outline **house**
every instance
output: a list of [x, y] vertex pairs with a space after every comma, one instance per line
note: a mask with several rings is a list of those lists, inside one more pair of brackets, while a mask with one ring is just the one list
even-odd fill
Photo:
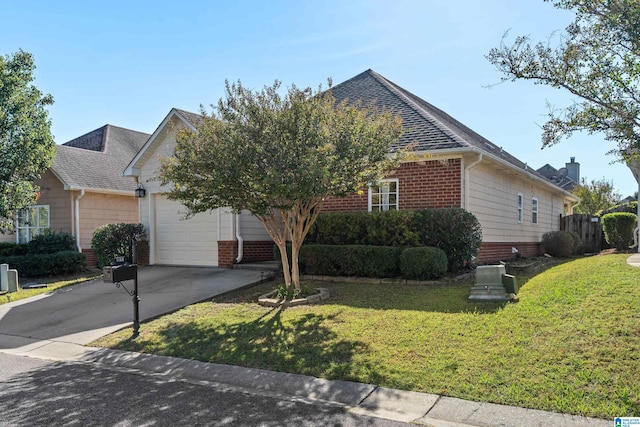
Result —
[[[337, 100], [360, 101], [399, 113], [402, 117], [405, 132], [393, 146], [394, 150], [412, 146], [414, 154], [391, 175], [362, 193], [326, 200], [323, 211], [370, 211], [381, 210], [462, 207], [476, 215], [482, 227], [483, 242], [478, 261], [512, 258], [512, 247], [525, 256], [536, 255], [541, 252], [540, 241], [545, 232], [560, 229], [560, 218], [563, 213], [570, 213], [578, 198], [547, 179], [524, 163], [442, 111], [370, 69], [334, 87], [332, 91]], [[182, 219], [184, 208], [179, 203], [168, 200], [164, 194], [169, 189], [156, 180], [160, 157], [171, 155], [175, 146], [175, 131], [182, 128], [195, 130], [199, 115], [173, 108], [124, 171], [124, 175], [136, 178], [147, 190], [147, 197], [140, 199], [140, 221], [149, 231], [150, 263], [230, 267], [233, 263], [273, 259], [273, 243], [257, 219], [246, 212], [236, 215], [224, 208], [199, 214], [188, 220]]]
[[76, 239], [78, 250], [87, 255], [87, 265], [96, 265], [95, 257], [91, 248], [91, 240], [95, 229], [103, 224], [123, 222], [135, 224], [138, 220], [138, 203], [135, 196], [136, 182], [131, 178], [122, 176], [122, 170], [148, 139], [148, 134], [110, 125], [104, 126], [56, 147], [56, 154], [52, 165], [36, 183], [40, 188], [40, 194], [36, 205], [20, 213], [17, 218], [15, 235], [2, 235], [1, 240], [21, 243], [28, 242], [34, 236], [46, 230], [71, 233]]
[[185, 208], [178, 202], [169, 200], [165, 194], [169, 188], [156, 179], [160, 163], [159, 158], [171, 155], [175, 146], [175, 136], [178, 129], [195, 129], [194, 125], [201, 119], [200, 115], [174, 108], [169, 113], [124, 170], [124, 175], [136, 178], [139, 184], [145, 188], [146, 194], [144, 198], [139, 199], [139, 220], [149, 232], [149, 264], [163, 265], [217, 266], [231, 268], [235, 262], [248, 262], [274, 259], [273, 242], [257, 219], [246, 212], [235, 214], [226, 209], [217, 209], [213, 211], [198, 214], [188, 220], [184, 219]]
[[575, 161], [575, 157], [571, 157], [569, 163], [565, 163], [565, 168], [556, 169], [547, 163], [536, 171], [548, 180], [560, 187], [571, 192], [576, 186], [580, 184], [580, 164]]

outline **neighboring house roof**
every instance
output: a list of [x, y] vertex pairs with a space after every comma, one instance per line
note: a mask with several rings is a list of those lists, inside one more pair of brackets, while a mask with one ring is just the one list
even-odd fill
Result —
[[512, 167], [518, 169], [536, 179], [548, 182], [545, 178], [534, 169], [441, 110], [392, 82], [370, 69], [348, 80], [333, 87], [332, 92], [337, 101], [355, 102], [360, 101], [364, 104], [373, 104], [382, 110], [399, 113], [403, 121], [403, 134], [392, 147], [392, 151], [412, 146], [413, 151], [431, 152], [436, 150], [473, 151], [484, 153], [508, 163]]
[[579, 184], [572, 179], [567, 176], [567, 168], [562, 168], [559, 170], [548, 164], [546, 164], [537, 170], [537, 172], [556, 185], [562, 188], [567, 191], [571, 191]]
[[132, 192], [136, 187], [135, 181], [130, 178], [122, 176], [122, 170], [149, 138], [148, 134], [110, 125], [104, 126], [56, 147], [56, 154], [51, 169], [64, 185], [66, 189], [80, 189], [110, 192]]

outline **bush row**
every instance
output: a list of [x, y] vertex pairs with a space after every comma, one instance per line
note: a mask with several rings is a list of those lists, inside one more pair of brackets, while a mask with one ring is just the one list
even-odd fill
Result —
[[6, 242], [0, 242], [0, 257], [24, 255], [28, 253], [29, 248], [27, 244], [22, 244]]
[[451, 208], [447, 209], [428, 209], [413, 211], [360, 212], [344, 213], [321, 213], [304, 241], [309, 244], [414, 247], [428, 246], [440, 248], [445, 252], [448, 262], [448, 270], [454, 271], [463, 267], [464, 263], [477, 255], [482, 241], [482, 234], [480, 224], [474, 215], [460, 208]]
[[76, 249], [76, 245], [74, 237], [68, 233], [59, 233], [47, 230], [42, 234], [33, 237], [31, 241], [25, 244], [12, 243], [8, 242], [0, 242], [0, 256], [19, 256], [29, 254], [48, 254], [63, 251], [72, 251]]
[[417, 247], [404, 249], [399, 247], [358, 245], [303, 245], [300, 250], [299, 259], [300, 271], [305, 274], [316, 275], [370, 277], [388, 278], [401, 276], [408, 279], [423, 280], [440, 278], [444, 276], [447, 270], [447, 258], [445, 253], [440, 249], [432, 247]]
[[86, 259], [85, 255], [75, 251], [61, 251], [49, 254], [30, 254], [18, 256], [8, 256], [0, 257], [0, 264], [8, 264], [9, 268], [18, 270], [20, 276], [33, 277], [51, 276], [61, 274], [69, 274], [81, 271], [85, 266]]

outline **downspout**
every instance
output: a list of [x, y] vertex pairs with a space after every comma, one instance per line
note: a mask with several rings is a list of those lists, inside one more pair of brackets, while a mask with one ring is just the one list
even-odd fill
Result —
[[238, 244], [238, 255], [236, 259], [235, 260], [236, 263], [240, 263], [242, 261], [243, 255], [243, 243], [244, 241], [242, 237], [240, 231], [241, 233], [240, 220], [241, 212], [235, 215], [236, 224], [235, 229], [235, 233]]
[[[636, 199], [638, 199], [637, 217], [638, 225], [634, 230], [634, 244], [637, 248], [638, 253], [640, 253], [640, 245], [638, 241], [639, 239], [638, 233], [640, 230], [640, 196]], [[640, 195], [640, 179], [638, 182], [638, 194]]]
[[464, 209], [468, 211], [469, 199], [469, 170], [475, 166], [483, 160], [483, 153], [480, 152], [476, 161], [473, 162], [464, 168], [464, 175], [465, 173], [464, 180], [465, 180], [464, 185]]
[[81, 254], [82, 250], [80, 240], [80, 207], [79, 203], [80, 199], [84, 197], [85, 193], [85, 189], [81, 189], [79, 195], [75, 199], [75, 221], [76, 241], [78, 250]]

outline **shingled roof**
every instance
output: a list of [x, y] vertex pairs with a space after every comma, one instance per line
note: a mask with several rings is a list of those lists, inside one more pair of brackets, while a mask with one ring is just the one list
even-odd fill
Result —
[[392, 151], [414, 144], [413, 151], [433, 151], [449, 149], [463, 149], [478, 150], [492, 155], [505, 161], [513, 166], [538, 178], [545, 178], [526, 164], [441, 110], [392, 82], [370, 69], [334, 87], [331, 92], [337, 101], [355, 102], [360, 101], [365, 105], [372, 104], [382, 110], [400, 114], [403, 121], [403, 134], [392, 147]]
[[66, 189], [78, 189], [116, 191], [133, 191], [136, 187], [135, 181], [128, 177], [123, 177], [121, 172], [151, 135], [148, 134], [110, 125], [104, 126], [56, 147], [56, 154], [51, 170], [63, 183]]

